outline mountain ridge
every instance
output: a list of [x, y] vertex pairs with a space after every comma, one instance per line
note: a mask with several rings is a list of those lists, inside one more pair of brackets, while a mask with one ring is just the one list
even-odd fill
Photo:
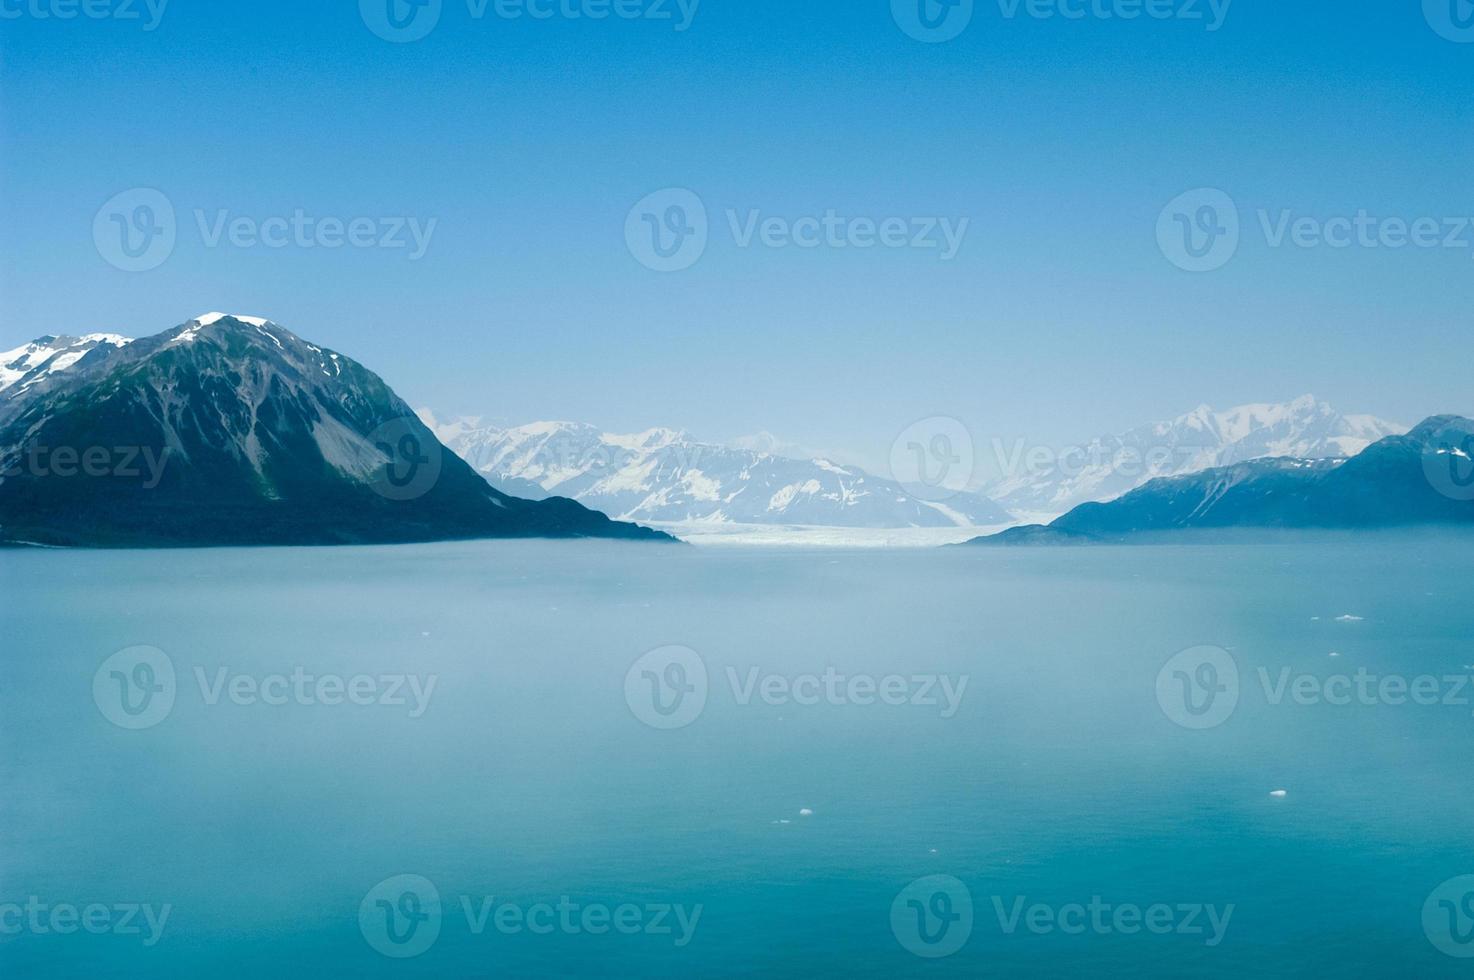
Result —
[[1404, 435], [1388, 436], [1350, 458], [1316, 460], [1264, 457], [1183, 476], [1158, 478], [1114, 501], [1084, 503], [1047, 525], [1029, 525], [972, 541], [968, 544], [1066, 544], [1129, 540], [1142, 534], [1205, 529], [1362, 529], [1474, 523], [1474, 422], [1457, 415], [1431, 416]]
[[[526, 501], [498, 492], [440, 444], [380, 377], [345, 355], [317, 346], [264, 318], [212, 313], [123, 346], [101, 345], [86, 351], [64, 370], [49, 371], [21, 389], [13, 385], [0, 394], [0, 539], [73, 546], [151, 546], [390, 543], [495, 537], [615, 537], [669, 541], [661, 533], [612, 521], [569, 500]], [[137, 472], [139, 457], [166, 460], [150, 483]]]
[[940, 502], [918, 500], [893, 481], [825, 459], [803, 460], [697, 441], [678, 429], [654, 428], [633, 434], [610, 434], [586, 423], [540, 422], [508, 427], [484, 426], [477, 419], [437, 420], [432, 411], [421, 409], [420, 416], [449, 447], [505, 492], [560, 493], [623, 519], [669, 523], [772, 524], [867, 528], [986, 526], [1011, 523], [1012, 517], [982, 496], [964, 493]]
[[[1408, 427], [1367, 415], [1346, 415], [1308, 394], [1284, 403], [1255, 403], [1219, 412], [1205, 404], [1170, 420], [1147, 423], [1121, 433], [1093, 438], [1089, 443], [1060, 452], [1039, 472], [1008, 472], [983, 486], [982, 491], [1014, 513], [1061, 516], [1083, 503], [1112, 501], [1160, 477], [1179, 476], [1259, 458], [1344, 458], [1357, 454], [1380, 439], [1408, 432]], [[1016, 464], [1005, 464], [1005, 469], [1017, 469]]]

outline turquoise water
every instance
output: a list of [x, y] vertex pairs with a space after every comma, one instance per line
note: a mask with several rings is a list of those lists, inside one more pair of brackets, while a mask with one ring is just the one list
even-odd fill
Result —
[[[1474, 675], [1474, 550], [1468, 537], [996, 552], [703, 551], [600, 543], [478, 543], [380, 549], [1, 554], [0, 972], [9, 977], [745, 976], [1377, 976], [1467, 973], [1465, 888], [1442, 885], [1474, 870], [1474, 705], [1396, 703], [1396, 685], [1364, 704], [1273, 702], [1257, 671], [1323, 680], [1364, 669], [1378, 679]], [[1239, 674], [1236, 706], [1215, 728], [1173, 703], [1172, 655], [1203, 644], [1221, 648]], [[371, 704], [325, 704], [335, 689], [308, 687], [303, 697], [269, 678], [336, 677]], [[176, 675], [172, 707], [135, 652], [149, 646]], [[57, 932], [90, 906], [96, 931]], [[1129, 931], [1134, 908], [1170, 932]], [[704, 708], [690, 718], [699, 668], [708, 676]], [[1105, 925], [1078, 916], [1097, 896]]]

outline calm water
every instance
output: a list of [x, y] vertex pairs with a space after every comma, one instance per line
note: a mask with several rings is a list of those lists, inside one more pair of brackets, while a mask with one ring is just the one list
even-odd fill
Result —
[[[1438, 951], [1474, 952], [1463, 883], [1441, 884], [1474, 871], [1474, 690], [1443, 678], [1474, 674], [1474, 541], [1423, 536], [1278, 545], [1000, 552], [716, 552], [604, 544], [496, 543], [346, 550], [0, 554], [5, 623], [0, 714], [0, 972], [7, 976], [176, 977], [929, 975], [1286, 976], [1462, 975], [1472, 964]], [[1373, 679], [1371, 704], [1272, 696], [1284, 671], [1304, 689], [1362, 668]], [[1423, 674], [1455, 705], [1398, 703], [1396, 682]], [[1222, 650], [1181, 659], [1157, 681], [1172, 655], [1205, 644]]]

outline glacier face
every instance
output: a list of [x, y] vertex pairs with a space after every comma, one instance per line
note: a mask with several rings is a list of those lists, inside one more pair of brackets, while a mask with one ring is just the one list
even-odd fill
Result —
[[432, 413], [422, 410], [421, 417], [442, 441], [500, 489], [514, 495], [566, 496], [618, 519], [666, 523], [703, 523], [868, 528], [987, 526], [1013, 522], [1008, 514], [980, 494], [963, 493], [936, 504], [915, 499], [896, 482], [822, 459], [793, 459], [755, 450], [726, 447], [697, 441], [678, 431], [660, 428], [632, 435], [608, 434], [591, 425], [563, 422], [542, 422], [508, 428], [479, 425], [476, 420], [436, 421]]
[[1083, 503], [1111, 501], [1158, 478], [1181, 476], [1262, 458], [1330, 459], [1354, 456], [1385, 437], [1406, 434], [1408, 427], [1366, 415], [1346, 415], [1309, 395], [1287, 403], [1246, 405], [1220, 413], [1205, 405], [1173, 420], [1147, 424], [1119, 434], [1099, 437], [1083, 445], [1041, 454], [1036, 461], [1023, 446], [994, 445], [1003, 475], [983, 488], [983, 492], [1007, 509], [1041, 518], [1060, 516]]

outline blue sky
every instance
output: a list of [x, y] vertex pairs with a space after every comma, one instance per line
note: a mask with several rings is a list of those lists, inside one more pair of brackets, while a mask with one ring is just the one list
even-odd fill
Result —
[[[413, 404], [513, 421], [563, 417], [628, 431], [669, 424], [718, 441], [761, 430], [881, 465], [897, 432], [929, 415], [960, 418], [977, 437], [1066, 442], [1212, 403], [1220, 407], [1314, 393], [1342, 408], [1410, 422], [1439, 410], [1472, 413], [1467, 352], [1474, 299], [1474, 226], [1453, 247], [1275, 246], [1262, 224], [1310, 218], [1312, 234], [1334, 218], [1433, 219], [1447, 238], [1473, 213], [1473, 35], [1443, 15], [1470, 11], [1466, 0], [1360, 5], [1234, 0], [1214, 31], [1208, 0], [1151, 0], [1181, 17], [1122, 19], [1145, 0], [978, 1], [958, 37], [926, 44], [902, 31], [889, 1], [702, 0], [685, 28], [676, 0], [618, 0], [641, 18], [566, 17], [601, 0], [557, 0], [548, 19], [510, 18], [446, 0], [429, 35], [404, 44], [381, 39], [355, 1], [171, 0], [152, 31], [145, 0], [90, 0], [110, 18], [53, 17], [69, 0], [2, 0], [0, 4], [0, 348], [44, 334], [106, 329], [143, 336], [212, 309], [265, 315], [375, 368]], [[827, 214], [923, 228], [930, 218], [968, 224], [955, 258], [931, 248], [742, 247], [730, 224]], [[669, 187], [694, 191], [710, 219], [705, 253], [680, 272], [652, 272], [626, 245], [625, 223], [637, 201]], [[1212, 272], [1184, 272], [1158, 245], [1157, 224], [1170, 200], [1199, 187], [1225, 192], [1242, 222], [1237, 252]], [[175, 211], [176, 244], [162, 263], [144, 272], [115, 268], [93, 238], [100, 208], [137, 187], [160, 191]], [[209, 232], [222, 222], [293, 217], [371, 222], [376, 243], [403, 217], [432, 230], [424, 248], [268, 246]]]

